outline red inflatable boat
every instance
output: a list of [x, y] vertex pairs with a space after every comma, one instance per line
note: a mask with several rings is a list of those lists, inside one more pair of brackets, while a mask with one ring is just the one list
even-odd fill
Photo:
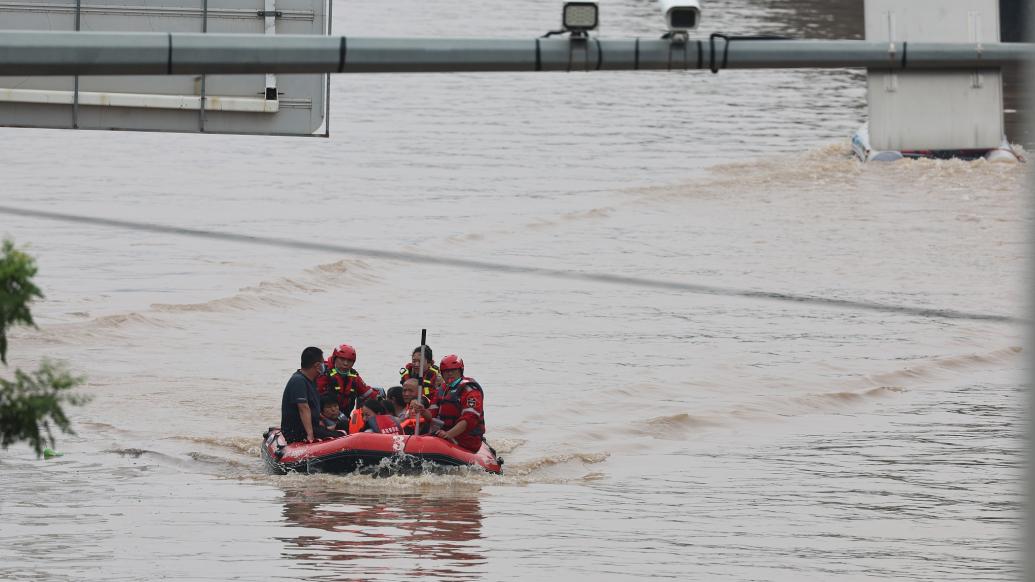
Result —
[[[291, 471], [306, 473], [347, 473], [359, 471], [382, 472], [404, 472], [421, 471], [430, 466], [479, 466], [491, 473], [501, 474], [503, 461], [484, 440], [478, 453], [472, 453], [442, 438], [431, 436], [394, 435], [364, 432], [310, 443], [287, 443], [279, 428], [271, 427], [264, 435], [262, 455], [268, 466], [275, 472], [284, 473]], [[383, 459], [390, 459], [388, 466], [381, 464]]]

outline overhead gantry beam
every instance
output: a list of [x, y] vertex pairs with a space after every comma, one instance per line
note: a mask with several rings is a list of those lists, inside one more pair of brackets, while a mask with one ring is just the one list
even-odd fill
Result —
[[1035, 45], [1014, 43], [897, 43], [844, 40], [696, 40], [564, 38], [556, 39], [493, 39], [365, 38], [336, 36], [167, 33], [136, 33], [0, 31], [0, 76], [238, 74], [492, 72], [626, 70], [756, 69], [765, 68], [861, 68], [895, 70], [997, 68], [1035, 57]]

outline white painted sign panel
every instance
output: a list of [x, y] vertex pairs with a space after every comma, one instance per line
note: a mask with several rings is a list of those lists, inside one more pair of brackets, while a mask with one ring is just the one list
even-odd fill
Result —
[[[991, 149], [1000, 146], [1004, 133], [1001, 73], [986, 71], [951, 72], [908, 71], [897, 73], [883, 72], [871, 69], [868, 73], [869, 133], [874, 150], [926, 150]], [[993, 43], [1000, 41], [998, 0], [865, 0], [866, 39], [893, 42], [897, 51], [905, 51], [908, 63], [908, 42], [950, 42]]]
[[[286, 135], [309, 135], [326, 128], [328, 76], [310, 75], [212, 75], [73, 77], [0, 77], [0, 126]], [[136, 32], [196, 32], [273, 34], [329, 34], [330, 0], [0, 0], [0, 28], [11, 30], [70, 30]]]

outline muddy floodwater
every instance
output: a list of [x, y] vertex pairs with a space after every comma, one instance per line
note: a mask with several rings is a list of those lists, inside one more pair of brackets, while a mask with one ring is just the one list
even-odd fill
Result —
[[[46, 299], [34, 306], [39, 328], [13, 330], [10, 364], [32, 369], [42, 357], [61, 358], [86, 378], [90, 404], [70, 410], [77, 435], [58, 438], [63, 457], [43, 462], [22, 444], [0, 452], [0, 579], [37, 580], [387, 580], [686, 579], [713, 580], [1010, 580], [1020, 574], [1024, 280], [1029, 222], [1025, 165], [943, 160], [863, 165], [851, 158], [848, 139], [866, 118], [864, 71], [785, 70], [668, 73], [351, 75], [332, 79], [331, 138], [272, 138], [0, 129], [0, 201], [8, 206], [641, 280], [619, 284], [246, 244], [0, 215], [0, 231], [37, 256]], [[357, 368], [370, 385], [392, 386], [423, 328], [437, 356], [458, 352], [484, 388], [488, 438], [506, 460], [502, 477], [469, 471], [401, 477], [267, 475], [258, 452], [262, 431], [279, 422], [279, 398], [304, 346], [349, 343], [358, 348]], [[558, 26], [560, 2], [336, 2], [335, 32], [364, 36], [536, 36]], [[718, 0], [706, 3], [703, 30], [833, 39], [861, 36], [862, 3], [807, 0]], [[655, 37], [662, 32], [656, 6], [645, 0], [603, 2], [600, 35]]]

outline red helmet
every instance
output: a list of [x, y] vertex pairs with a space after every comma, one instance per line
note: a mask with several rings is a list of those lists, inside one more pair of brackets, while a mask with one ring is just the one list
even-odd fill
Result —
[[341, 344], [333, 351], [331, 361], [333, 364], [334, 359], [341, 357], [342, 358], [354, 361], [356, 360], [356, 350], [351, 346], [347, 344]]
[[440, 371], [453, 370], [464, 370], [464, 362], [459, 356], [451, 354], [444, 357], [439, 366]]

